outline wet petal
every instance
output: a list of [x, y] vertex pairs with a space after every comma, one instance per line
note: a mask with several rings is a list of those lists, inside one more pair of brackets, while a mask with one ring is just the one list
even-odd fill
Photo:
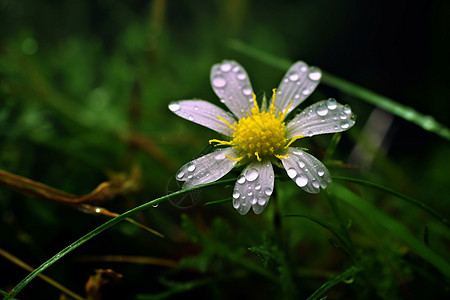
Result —
[[233, 206], [241, 215], [245, 215], [251, 207], [256, 214], [260, 214], [266, 207], [270, 197], [272, 195], [274, 186], [274, 173], [272, 164], [267, 160], [261, 162], [257, 161], [250, 163], [243, 171], [236, 182], [233, 193]]
[[347, 130], [352, 127], [355, 123], [356, 116], [352, 113], [351, 108], [347, 105], [338, 104], [334, 99], [331, 98], [327, 100], [320, 101], [306, 108], [287, 124], [286, 131], [286, 136], [288, 139], [299, 135], [310, 136], [322, 134], [339, 132]]
[[307, 192], [312, 193], [319, 193], [320, 188], [325, 189], [328, 184], [331, 183], [331, 175], [323, 163], [313, 156], [299, 149], [289, 147], [286, 152], [289, 156], [281, 159], [283, 165], [289, 177], [300, 187]]
[[223, 121], [217, 118], [219, 116], [228, 122], [232, 125], [236, 122], [235, 118], [231, 114], [220, 108], [215, 105], [203, 100], [184, 100], [180, 101], [173, 102], [169, 105], [169, 109], [176, 114], [181, 117], [191, 121], [209, 128], [227, 136], [232, 136], [234, 131]]
[[253, 101], [252, 92], [253, 92], [249, 78], [244, 68], [234, 61], [223, 61], [222, 63], [214, 65], [212, 68], [210, 77], [212, 86], [215, 92], [222, 102], [229, 108], [232, 113], [240, 119], [247, 116], [245, 115], [251, 112], [251, 107], [253, 107]]
[[301, 103], [313, 92], [320, 81], [321, 77], [321, 72], [319, 68], [313, 66], [309, 67], [305, 62], [298, 61], [289, 69], [280, 83], [276, 93], [275, 104], [279, 111], [284, 111], [292, 100], [292, 104], [287, 112], [290, 112]]
[[187, 188], [202, 184], [213, 182], [221, 178], [229, 172], [235, 166], [237, 162], [225, 157], [225, 155], [237, 158], [238, 154], [234, 148], [230, 147], [230, 148], [219, 149], [213, 152], [189, 162], [180, 168], [176, 175], [176, 179], [179, 181], [185, 181], [182, 188]]

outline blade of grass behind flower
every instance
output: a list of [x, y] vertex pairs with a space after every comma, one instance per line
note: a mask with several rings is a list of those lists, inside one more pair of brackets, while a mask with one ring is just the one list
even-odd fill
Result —
[[[402, 118], [416, 124], [426, 130], [434, 133], [450, 141], [450, 129], [436, 121], [432, 116], [422, 114], [410, 107], [399, 103], [389, 98], [376, 93], [366, 88], [357, 85], [351, 82], [326, 72], [323, 72], [322, 82], [327, 85], [337, 89], [343, 92], [372, 104]], [[229, 40], [228, 47], [281, 70], [286, 70], [292, 65], [292, 61], [280, 58], [249, 45], [239, 40]]]

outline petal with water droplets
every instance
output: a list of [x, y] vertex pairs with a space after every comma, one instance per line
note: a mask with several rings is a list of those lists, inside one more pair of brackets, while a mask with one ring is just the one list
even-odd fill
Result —
[[319, 193], [320, 188], [325, 189], [328, 184], [331, 183], [331, 176], [329, 172], [322, 162], [310, 154], [300, 149], [290, 147], [285, 151], [289, 156], [281, 159], [283, 165], [287, 172], [289, 177], [300, 187], [307, 192], [312, 193]]
[[305, 100], [315, 89], [321, 78], [321, 72], [319, 68], [313, 66], [309, 67], [306, 63], [299, 61], [292, 65], [291, 67], [287, 72], [280, 83], [276, 92], [275, 105], [279, 111], [284, 111], [292, 100], [292, 104], [288, 111], [288, 113]]
[[211, 103], [203, 100], [182, 100], [169, 104], [169, 109], [176, 114], [181, 117], [209, 128], [227, 136], [232, 136], [234, 131], [223, 121], [217, 117], [221, 117], [232, 125], [236, 122], [235, 118], [231, 114]]
[[244, 68], [235, 61], [223, 61], [222, 63], [216, 64], [212, 67], [210, 77], [212, 88], [223, 103], [229, 108], [232, 113], [240, 119], [246, 117], [247, 113], [250, 113], [253, 106], [252, 87], [248, 76]]
[[347, 130], [352, 127], [355, 123], [356, 116], [352, 113], [351, 108], [347, 105], [338, 104], [334, 99], [331, 98], [327, 100], [320, 101], [306, 108], [287, 124], [286, 129], [286, 136], [288, 139], [299, 135], [310, 136], [322, 134], [341, 132]]
[[238, 163], [224, 156], [227, 155], [235, 158], [239, 157], [239, 155], [234, 147], [219, 149], [213, 152], [198, 158], [186, 164], [180, 168], [176, 175], [176, 179], [179, 181], [184, 181], [183, 188], [187, 188], [202, 184], [213, 182], [221, 178], [228, 173]]
[[233, 193], [233, 206], [241, 215], [245, 215], [249, 211], [251, 206], [255, 214], [259, 214], [264, 210], [267, 205], [271, 195], [272, 195], [274, 186], [274, 173], [272, 165], [268, 160], [263, 160], [262, 162], [256, 161], [249, 164], [242, 172], [235, 185]]

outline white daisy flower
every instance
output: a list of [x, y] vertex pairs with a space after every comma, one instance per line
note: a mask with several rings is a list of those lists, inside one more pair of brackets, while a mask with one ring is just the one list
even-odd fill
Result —
[[349, 106], [339, 104], [333, 99], [320, 101], [308, 107], [285, 124], [284, 120], [288, 114], [311, 94], [318, 84], [322, 75], [320, 69], [299, 61], [290, 68], [279, 85], [278, 89], [274, 89], [270, 105], [263, 104], [259, 107], [246, 71], [236, 61], [224, 61], [213, 66], [210, 77], [212, 86], [217, 95], [233, 114], [231, 114], [215, 105], [203, 100], [185, 100], [173, 102], [168, 106], [170, 110], [181, 117], [209, 128], [225, 136], [225, 140], [214, 139], [209, 142], [221, 147], [182, 166], [176, 175], [177, 180], [184, 181], [183, 189], [215, 181], [221, 178], [237, 166], [246, 165], [236, 183], [232, 194], [233, 206], [242, 216], [252, 208], [256, 214], [260, 214], [267, 205], [274, 188], [274, 165], [284, 168], [289, 176], [300, 188], [310, 193], [317, 193], [331, 182], [331, 175], [323, 163], [313, 156], [302, 150], [291, 146], [293, 142], [301, 138], [321, 134], [341, 132], [351, 128], [355, 122], [355, 117]]

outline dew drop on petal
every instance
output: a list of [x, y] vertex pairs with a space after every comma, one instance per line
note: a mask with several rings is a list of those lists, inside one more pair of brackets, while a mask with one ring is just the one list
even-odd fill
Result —
[[323, 170], [319, 169], [317, 172], [319, 176], [323, 176], [325, 172]]
[[304, 168], [305, 167], [305, 163], [303, 161], [299, 161], [298, 164], [300, 168]]
[[190, 162], [192, 163], [190, 163], [187, 165], [187, 169], [189, 172], [193, 172], [194, 171], [196, 167], [194, 163]]
[[261, 184], [259, 183], [255, 186], [255, 190], [257, 191], [261, 189]]
[[350, 127], [350, 125], [348, 121], [346, 120], [342, 120], [344, 121], [341, 121], [339, 125], [342, 129], [346, 129]]
[[238, 199], [233, 199], [233, 207], [236, 209], [238, 209], [240, 205], [240, 203]]
[[245, 206], [248, 204], [248, 200], [246, 199], [244, 198], [246, 197], [242, 197], [241, 199], [241, 203], [244, 207]]
[[345, 112], [341, 112], [340, 115], [340, 119], [344, 120], [348, 117], [346, 113]]
[[239, 191], [235, 190], [233, 193], [232, 197], [235, 199], [237, 199], [241, 196], [240, 195]]
[[297, 177], [295, 181], [298, 186], [300, 187], [304, 187], [308, 183], [308, 179], [304, 176], [302, 175], [298, 177]]
[[193, 121], [194, 119], [192, 115], [190, 115], [192, 114], [188, 115], [187, 119], [188, 117], [188, 120]]
[[266, 204], [266, 199], [262, 198], [259, 198], [258, 200], [258, 204], [261, 205], [261, 206]]
[[173, 103], [169, 104], [169, 110], [173, 111], [171, 112], [175, 112], [179, 110], [180, 110], [180, 105], [177, 103]]
[[220, 88], [224, 87], [227, 83], [225, 79], [220, 75], [215, 76], [212, 80], [212, 84], [216, 87]]
[[238, 74], [237, 72], [237, 77], [239, 80], [243, 80], [246, 79], [247, 76], [246, 75], [244, 72], [239, 72]]
[[293, 154], [301, 156], [302, 155], [303, 155], [302, 151], [296, 148], [294, 148], [293, 153]]
[[317, 105], [316, 109], [316, 113], [320, 116], [324, 116], [327, 115], [328, 111], [328, 107], [323, 103], [322, 103], [318, 105]]
[[242, 91], [243, 94], [247, 96], [251, 95], [252, 93], [252, 89], [250, 88], [244, 88]]
[[264, 191], [264, 193], [268, 196], [270, 196], [273, 192], [274, 191], [270, 188], [266, 188]]
[[303, 88], [302, 94], [306, 96], [310, 94], [311, 94], [311, 89], [305, 88], [304, 90]]
[[252, 168], [253, 169], [250, 169], [246, 172], [245, 177], [249, 182], [253, 181], [257, 179], [259, 175], [259, 173], [256, 169]]
[[177, 177], [178, 178], [180, 179], [184, 177], [184, 175], [185, 175], [183, 171], [179, 171], [181, 172], [178, 172]]
[[245, 182], [245, 176], [241, 175], [240, 175], [237, 180], [237, 183], [242, 184]]
[[253, 194], [253, 192], [251, 190], [249, 193], [248, 191], [248, 196], [252, 196]]
[[233, 69], [233, 72], [237, 73], [240, 69], [240, 67], [239, 66], [235, 66]]
[[336, 109], [337, 105], [337, 103], [335, 99], [331, 98], [326, 101], [326, 106], [327, 104], [328, 109], [332, 110]]
[[344, 104], [344, 110], [343, 110], [345, 114], [350, 115], [352, 111], [351, 110], [350, 106], [346, 104], [345, 106]]
[[313, 181], [312, 184], [314, 188], [319, 188], [320, 186], [320, 185], [317, 181]]
[[289, 77], [289, 80], [293, 81], [297, 81], [299, 79], [299, 75], [297, 73], [293, 73], [287, 77]]
[[311, 67], [309, 70], [308, 76], [310, 80], [315, 81], [317, 81], [321, 79], [322, 75], [321, 71], [317, 68], [315, 67]]
[[223, 72], [227, 72], [231, 70], [232, 65], [229, 63], [223, 63], [220, 67], [220, 68]]
[[289, 168], [287, 171], [288, 176], [292, 179], [297, 176], [297, 171], [293, 168]]
[[251, 200], [251, 204], [254, 205], [257, 203], [257, 199], [256, 198], [252, 198]]

